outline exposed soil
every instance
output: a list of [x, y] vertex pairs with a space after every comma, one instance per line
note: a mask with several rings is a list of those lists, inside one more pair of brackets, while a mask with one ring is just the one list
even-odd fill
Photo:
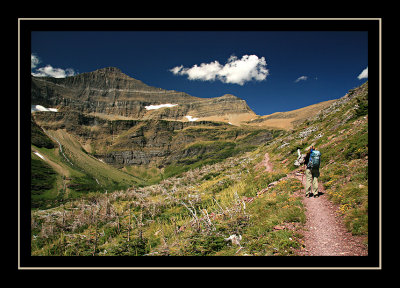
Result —
[[[297, 191], [298, 195], [303, 197], [303, 203], [306, 210], [306, 223], [303, 229], [299, 232], [304, 235], [304, 247], [295, 253], [298, 255], [303, 256], [368, 256], [368, 250], [365, 244], [366, 236], [355, 236], [348, 232], [343, 222], [342, 216], [337, 213], [338, 207], [328, 200], [323, 185], [319, 182], [319, 188], [320, 196], [317, 198], [306, 198], [304, 189]], [[293, 177], [299, 179], [305, 187], [306, 178], [299, 169], [287, 175], [287, 177]], [[268, 152], [262, 162], [266, 169], [272, 169], [272, 165], [269, 162]]]
[[267, 152], [264, 157], [263, 161], [256, 165], [256, 169], [259, 169], [261, 167], [265, 167], [265, 171], [267, 172], [271, 172], [273, 171], [273, 167], [271, 162], [270, 161], [269, 155]]
[[[306, 198], [304, 190], [298, 192], [303, 197], [303, 203], [306, 209], [306, 222], [303, 233], [305, 245], [305, 249], [298, 251], [298, 255], [311, 256], [368, 256], [368, 250], [365, 244], [366, 236], [355, 236], [348, 232], [344, 224], [341, 216], [337, 213], [338, 207], [328, 200], [323, 185], [319, 183], [320, 196], [317, 198]], [[303, 182], [304, 187], [306, 179], [297, 173], [296, 178]]]

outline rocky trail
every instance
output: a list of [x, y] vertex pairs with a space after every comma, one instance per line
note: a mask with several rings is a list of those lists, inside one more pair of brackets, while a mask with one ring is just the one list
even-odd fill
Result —
[[[368, 256], [368, 250], [363, 242], [366, 236], [355, 236], [348, 232], [342, 220], [342, 217], [337, 213], [338, 207], [329, 201], [325, 192], [323, 185], [319, 183], [320, 198], [305, 198], [305, 192], [304, 188], [297, 192], [297, 195], [303, 197], [303, 203], [306, 210], [306, 223], [301, 232], [304, 236], [304, 248], [297, 252], [297, 255], [304, 256]], [[289, 178], [295, 178], [301, 181], [305, 188], [306, 178], [302, 176], [304, 172], [297, 169], [279, 180], [280, 181]], [[269, 162], [269, 157], [267, 152], [262, 164], [270, 172], [273, 166]]]

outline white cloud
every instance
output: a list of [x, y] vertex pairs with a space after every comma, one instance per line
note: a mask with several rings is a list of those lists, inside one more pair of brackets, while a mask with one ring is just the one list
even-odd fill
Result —
[[309, 78], [306, 76], [302, 76], [298, 78], [294, 81], [296, 83], [300, 81], [305, 81]]
[[179, 74], [182, 69], [183, 69], [183, 65], [179, 66], [177, 66], [169, 70], [174, 74]]
[[242, 85], [246, 82], [253, 80], [260, 81], [265, 80], [270, 71], [266, 67], [266, 62], [264, 57], [259, 58], [257, 55], [245, 55], [240, 59], [233, 55], [227, 60], [226, 65], [222, 65], [217, 61], [206, 63], [201, 63], [199, 66], [195, 65], [190, 68], [184, 68], [183, 65], [175, 67], [169, 70], [176, 75], [187, 75], [189, 80], [195, 80], [210, 81], [219, 80], [224, 83], [229, 83]]
[[361, 80], [361, 79], [368, 78], [368, 67], [366, 68], [359, 74], [357, 78]]
[[34, 76], [39, 77], [49, 77], [60, 78], [64, 78], [68, 76], [72, 76], [75, 75], [75, 71], [71, 68], [64, 69], [58, 68], [54, 68], [50, 65], [47, 65], [47, 66], [36, 69], [36, 72], [34, 72], [30, 73]]
[[33, 73], [32, 69], [36, 68], [41, 61], [37, 55], [31, 54], [31, 73], [33, 76], [40, 77], [49, 77], [60, 78], [64, 78], [68, 76], [72, 76], [76, 74], [74, 70], [71, 68], [64, 69], [60, 68], [54, 68], [50, 65], [47, 65], [44, 67], [37, 68]]
[[31, 55], [31, 69], [36, 68], [36, 67], [40, 62], [39, 58], [36, 55], [32, 54]]

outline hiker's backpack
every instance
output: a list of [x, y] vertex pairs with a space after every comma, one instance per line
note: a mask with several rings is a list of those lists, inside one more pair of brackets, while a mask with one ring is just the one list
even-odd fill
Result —
[[307, 165], [308, 168], [319, 168], [320, 164], [320, 158], [321, 154], [320, 151], [316, 150], [313, 150], [310, 155], [309, 161]]

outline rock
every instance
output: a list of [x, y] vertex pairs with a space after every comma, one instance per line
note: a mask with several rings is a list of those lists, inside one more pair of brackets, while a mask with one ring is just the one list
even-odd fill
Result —
[[268, 191], [268, 188], [264, 188], [266, 189], [262, 189], [262, 190], [257, 192], [257, 196], [261, 195]]
[[232, 244], [235, 245], [240, 246], [240, 241], [242, 240], [242, 236], [240, 235], [238, 236], [235, 234], [232, 235], [231, 234], [229, 238], [224, 238], [225, 241], [232, 241]]
[[319, 133], [319, 134], [314, 136], [314, 140], [316, 140], [323, 137], [324, 134], [323, 133]]
[[242, 199], [242, 201], [249, 203], [253, 202], [254, 201], [254, 197], [248, 197], [244, 196]]
[[286, 228], [283, 226], [277, 225], [273, 228], [276, 230], [282, 230]]
[[307, 137], [312, 133], [318, 130], [318, 128], [316, 127], [309, 127], [299, 133], [298, 138], [299, 138], [303, 139]]
[[281, 149], [286, 146], [290, 145], [290, 143], [284, 143], [277, 148], [280, 149]]
[[306, 155], [307, 154], [302, 154], [300, 153], [300, 149], [297, 150], [298, 156], [299, 157], [295, 160], [294, 165], [298, 167], [299, 166], [304, 163]]
[[275, 182], [271, 182], [270, 185], [269, 183], [267, 187], [270, 188], [274, 186], [279, 182], [277, 181], [273, 181]]
[[[142, 151], [115, 151], [105, 156], [104, 160], [107, 164], [118, 165], [123, 165], [121, 166], [130, 165], [136, 165], [149, 164], [152, 157], [154, 157], [154, 154], [150, 153], [146, 153]], [[159, 154], [155, 153], [155, 157]]]

